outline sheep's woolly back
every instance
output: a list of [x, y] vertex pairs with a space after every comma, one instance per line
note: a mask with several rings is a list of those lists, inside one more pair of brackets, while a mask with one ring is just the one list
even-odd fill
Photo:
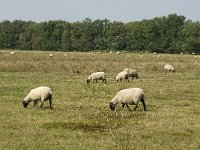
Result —
[[31, 90], [24, 100], [25, 101], [29, 102], [33, 100], [37, 100], [41, 99], [42, 96], [44, 100], [45, 99], [50, 95], [52, 95], [52, 92], [50, 88], [48, 87], [41, 86], [43, 87], [39, 87]]
[[125, 71], [129, 74], [133, 74], [137, 73], [137, 71], [132, 69], [127, 68], [123, 70]]
[[95, 72], [97, 73], [92, 73], [88, 78], [88, 80], [91, 80], [94, 79], [92, 80], [97, 79], [101, 79], [99, 78], [105, 79], [106, 77], [105, 73], [103, 72]]
[[125, 79], [127, 76], [128, 78], [128, 73], [125, 71], [123, 71], [117, 74], [119, 75], [116, 76], [116, 80]]
[[128, 73], [129, 77], [134, 77], [138, 78], [138, 74], [136, 70], [127, 68], [125, 68], [124, 71], [126, 71]]
[[116, 105], [118, 103], [130, 103], [134, 102], [136, 104], [138, 103], [144, 94], [143, 90], [139, 88], [130, 88], [128, 89], [124, 89], [118, 92], [110, 102]]

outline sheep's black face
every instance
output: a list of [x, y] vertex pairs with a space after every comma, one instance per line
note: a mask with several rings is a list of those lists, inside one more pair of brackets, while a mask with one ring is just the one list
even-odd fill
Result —
[[110, 103], [110, 107], [111, 111], [114, 111], [115, 109], [115, 105], [112, 103]]
[[27, 108], [28, 104], [27, 102], [23, 101], [23, 104], [24, 108]]
[[87, 83], [91, 82], [89, 81], [91, 80], [87, 79]]

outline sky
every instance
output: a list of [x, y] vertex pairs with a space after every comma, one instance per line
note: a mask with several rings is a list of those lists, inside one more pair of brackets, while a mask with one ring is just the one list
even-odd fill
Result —
[[0, 0], [0, 21], [7, 20], [13, 21], [14, 20], [18, 20], [40, 22], [51, 20], [62, 20], [70, 22], [82, 21], [87, 18], [94, 20], [99, 19], [107, 19], [111, 21], [120, 21], [125, 22], [140, 21], [144, 19], [152, 19], [156, 17], [160, 17], [165, 16], [176, 13], [178, 15], [182, 15], [186, 17], [186, 20], [200, 21], [200, 0]]

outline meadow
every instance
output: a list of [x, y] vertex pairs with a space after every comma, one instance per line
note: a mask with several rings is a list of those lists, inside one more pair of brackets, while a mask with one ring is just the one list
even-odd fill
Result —
[[[125, 53], [120, 55], [105, 53], [103, 54], [70, 52], [65, 57], [64, 52], [16, 51], [16, 55], [11, 55], [8, 50], [0, 50], [0, 149], [4, 150], [35, 149], [49, 150], [51, 149], [88, 150], [92, 149], [105, 150], [151, 150], [166, 150], [170, 149], [181, 150], [193, 150], [200, 149], [200, 79], [200, 58], [192, 55], [168, 54], [160, 54], [160, 57], [154, 57], [149, 53], [143, 54], [143, 57], [138, 57], [138, 53]], [[136, 111], [130, 112], [126, 107], [123, 111], [119, 103], [115, 112], [109, 110], [109, 102], [119, 90], [130, 87], [139, 87], [143, 89], [145, 93], [147, 111], [144, 112], [141, 102]], [[32, 102], [27, 109], [23, 107], [21, 102], [31, 89], [43, 85], [51, 87], [53, 94], [53, 109], [49, 109], [49, 103], [45, 101], [44, 108], [34, 107]], [[130, 80], [130, 82], [117, 83], [114, 78], [118, 73], [126, 67], [136, 69], [139, 75], [139, 80]], [[99, 82], [94, 84], [87, 84], [86, 80], [89, 75], [97, 71], [104, 71], [107, 75], [107, 84]], [[176, 73], [164, 73], [163, 66], [168, 63], [172, 64], [176, 69]], [[54, 57], [48, 57], [51, 52]]]

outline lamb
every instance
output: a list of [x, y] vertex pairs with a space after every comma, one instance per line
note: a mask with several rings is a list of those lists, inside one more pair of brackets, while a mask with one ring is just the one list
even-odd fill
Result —
[[123, 71], [119, 73], [118, 74], [116, 77], [117, 83], [120, 79], [121, 82], [126, 80], [127, 79], [129, 83], [129, 81], [128, 77], [129, 77], [127, 72], [125, 71]]
[[130, 107], [129, 109], [129, 104], [132, 105], [136, 105], [134, 109], [135, 112], [137, 107], [138, 107], [138, 103], [141, 101], [142, 102], [144, 111], [146, 111], [146, 107], [145, 103], [144, 94], [143, 90], [140, 88], [127, 88], [129, 89], [124, 89], [118, 92], [110, 102], [110, 107], [111, 111], [114, 111], [117, 104], [120, 103], [122, 104], [122, 109], [126, 105], [129, 111], [131, 111]]
[[50, 108], [52, 108], [52, 92], [50, 88], [49, 87], [41, 86], [42, 87], [38, 87], [34, 89], [32, 89], [22, 102], [23, 102], [23, 107], [24, 105], [25, 109], [32, 100], [34, 102], [34, 106], [39, 102], [37, 101], [41, 101], [41, 103], [40, 107], [42, 107], [44, 103], [44, 101], [49, 100]]
[[165, 72], [167, 73], [168, 72], [172, 72], [170, 71], [175, 72], [175, 69], [172, 65], [166, 64], [164, 67]]
[[91, 80], [93, 84], [95, 79], [96, 83], [97, 83], [97, 80], [101, 80], [106, 83], [106, 74], [103, 72], [95, 72], [97, 73], [93, 73], [88, 77], [87, 82], [88, 84]]
[[128, 73], [128, 77], [132, 77], [132, 81], [134, 78], [138, 79], [138, 75], [137, 71], [132, 69], [127, 68], [123, 70], [126, 71]]

